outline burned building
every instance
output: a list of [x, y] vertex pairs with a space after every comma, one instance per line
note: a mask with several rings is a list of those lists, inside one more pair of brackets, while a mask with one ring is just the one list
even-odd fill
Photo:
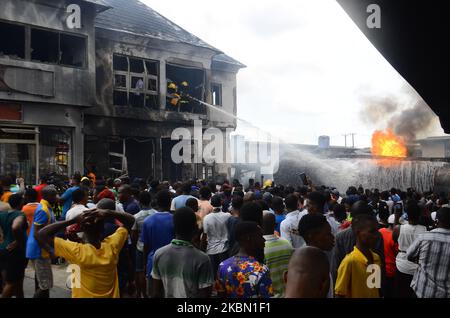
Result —
[[137, 0], [77, 0], [57, 1], [5, 0], [0, 3], [0, 175], [9, 172], [25, 177], [27, 183], [36, 182], [40, 174], [51, 172], [67, 175], [73, 172], [95, 168], [97, 175], [116, 176], [127, 174], [132, 177], [168, 179], [173, 181], [192, 177], [207, 178], [219, 174], [229, 175], [230, 167], [225, 164], [175, 164], [171, 159], [171, 149], [176, 141], [170, 139], [174, 128], [184, 127], [192, 131], [194, 120], [201, 121], [205, 129], [213, 126], [223, 130], [236, 127], [234, 118], [204, 105], [201, 101], [212, 104], [231, 114], [236, 114], [236, 75], [243, 65], [186, 31]]

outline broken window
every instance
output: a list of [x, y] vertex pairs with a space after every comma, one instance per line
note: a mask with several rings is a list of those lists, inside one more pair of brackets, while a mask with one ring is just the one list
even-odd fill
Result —
[[24, 59], [25, 57], [25, 28], [24, 26], [12, 24], [8, 23], [0, 22], [0, 56], [5, 55], [12, 57]]
[[212, 101], [212, 105], [217, 106], [222, 106], [222, 85], [220, 84], [215, 83], [211, 84]]
[[129, 105], [135, 107], [146, 107], [159, 110], [158, 67], [159, 62], [117, 55], [113, 55], [114, 79], [114, 105], [119, 106]]
[[130, 58], [129, 60], [130, 64], [130, 72], [133, 73], [144, 73], [144, 67], [143, 60], [134, 59]]
[[166, 69], [168, 88], [166, 107], [168, 110], [185, 112], [190, 112], [203, 114], [206, 113], [205, 107], [194, 99], [205, 101], [205, 70], [191, 67], [167, 64]]
[[85, 67], [86, 51], [86, 42], [85, 38], [79, 36], [75, 36], [66, 34], [60, 34], [60, 45], [61, 59], [60, 64], [69, 66], [80, 67]]
[[31, 29], [31, 59], [42, 62], [51, 63], [59, 63], [59, 38], [58, 33], [39, 29]]
[[149, 61], [145, 61], [145, 63], [147, 71], [148, 74], [151, 75], [157, 76], [158, 74], [158, 64], [157, 62]]
[[114, 86], [120, 88], [127, 88], [127, 79], [126, 75], [119, 74], [115, 74], [114, 79]]
[[36, 61], [76, 67], [86, 67], [86, 38], [79, 36], [77, 36], [50, 31], [31, 28], [31, 59]]
[[127, 58], [122, 56], [114, 55], [113, 58], [113, 67], [115, 71], [123, 71], [128, 72], [128, 60]]
[[119, 106], [128, 106], [128, 96], [127, 92], [119, 91], [115, 90], [113, 96], [113, 101], [114, 105]]

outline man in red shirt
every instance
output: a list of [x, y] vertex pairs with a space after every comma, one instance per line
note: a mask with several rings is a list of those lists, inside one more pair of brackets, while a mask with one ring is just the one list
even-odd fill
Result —
[[393, 231], [394, 222], [394, 218], [389, 218], [389, 210], [380, 209], [378, 216], [381, 222], [388, 225], [388, 227], [383, 227], [379, 229], [379, 231], [383, 237], [384, 247], [385, 264], [386, 270], [386, 279], [385, 298], [393, 298], [394, 278], [396, 270], [396, 256], [398, 252], [398, 244], [394, 242], [392, 235]]
[[40, 202], [42, 199], [42, 189], [46, 187], [47, 186], [48, 178], [46, 175], [40, 177], [40, 184], [38, 185], [34, 188], [37, 192], [38, 196], [37, 198], [37, 202]]

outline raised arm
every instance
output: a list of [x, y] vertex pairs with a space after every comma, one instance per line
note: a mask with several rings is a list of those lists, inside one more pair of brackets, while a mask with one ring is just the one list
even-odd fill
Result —
[[118, 212], [110, 210], [106, 210], [94, 209], [93, 212], [97, 212], [106, 218], [113, 218], [117, 220], [130, 232], [133, 225], [134, 225], [135, 221], [135, 220], [134, 216], [128, 213]]
[[59, 232], [65, 229], [66, 227], [80, 222], [82, 218], [82, 214], [77, 217], [73, 219], [66, 221], [58, 222], [45, 226], [38, 231], [35, 236], [38, 241], [40, 245], [48, 249], [49, 245], [52, 249], [54, 246], [54, 236]]

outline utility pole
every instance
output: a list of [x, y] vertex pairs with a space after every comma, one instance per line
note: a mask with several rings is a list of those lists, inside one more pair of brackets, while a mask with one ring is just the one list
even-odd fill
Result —
[[347, 138], [348, 134], [344, 134], [341, 136], [344, 136], [345, 140], [345, 148], [347, 148]]
[[346, 134], [341, 135], [345, 137], [345, 148], [347, 148], [347, 136], [351, 136], [352, 138], [352, 148], [355, 148], [354, 137], [357, 134], [355, 133], [349, 133], [347, 134]]
[[355, 137], [356, 133], [352, 133], [350, 134], [352, 137], [352, 148], [355, 148], [354, 139], [354, 135]]

